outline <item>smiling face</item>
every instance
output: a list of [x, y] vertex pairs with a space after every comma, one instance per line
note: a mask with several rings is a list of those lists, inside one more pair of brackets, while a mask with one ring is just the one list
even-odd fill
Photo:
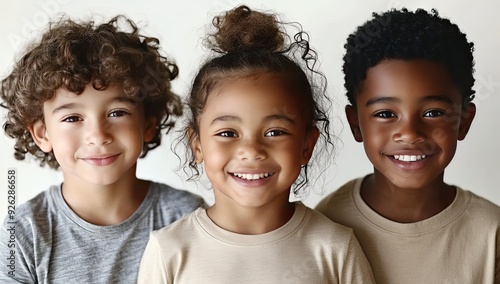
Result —
[[287, 76], [274, 73], [266, 73], [259, 76], [232, 80], [227, 82], [209, 94], [204, 110], [199, 119], [199, 136], [193, 140], [192, 146], [197, 162], [204, 163], [206, 173], [212, 184], [217, 206], [225, 204], [248, 207], [272, 206], [288, 203], [290, 188], [297, 178], [303, 165], [308, 162], [318, 136], [317, 128], [311, 128], [307, 131], [305, 118], [296, 94], [286, 87]]
[[444, 170], [454, 156], [458, 140], [465, 138], [475, 113], [475, 105], [470, 103], [463, 107], [461, 95], [453, 83], [445, 66], [425, 60], [385, 60], [368, 70], [366, 78], [358, 95], [356, 108], [349, 105], [346, 109], [347, 117], [356, 141], [363, 142], [366, 153], [374, 168], [376, 178], [385, 179], [388, 185], [398, 188], [420, 188], [434, 184], [442, 184]]
[[111, 85], [105, 90], [99, 91], [88, 85], [82, 94], [78, 95], [63, 89], [59, 89], [52, 100], [47, 101], [43, 104], [44, 120], [36, 122], [30, 129], [31, 134], [39, 147], [45, 152], [53, 151], [55, 156], [63, 171], [65, 184], [75, 183], [79, 184], [110, 185], [121, 179], [126, 174], [135, 175], [135, 168], [136, 162], [141, 153], [144, 141], [152, 139], [154, 132], [154, 123], [150, 123], [146, 126], [143, 107], [141, 103], [135, 103], [126, 98], [119, 87]]

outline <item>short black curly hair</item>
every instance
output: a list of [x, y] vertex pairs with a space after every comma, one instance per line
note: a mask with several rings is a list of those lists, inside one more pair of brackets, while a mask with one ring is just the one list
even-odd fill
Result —
[[16, 63], [11, 73], [1, 81], [0, 90], [1, 106], [8, 110], [7, 119], [3, 126], [6, 134], [16, 140], [14, 156], [19, 160], [24, 160], [27, 154], [33, 155], [41, 164], [55, 169], [59, 167], [53, 152], [45, 153], [36, 145], [29, 131], [29, 126], [38, 121], [43, 121], [43, 103], [53, 98], [58, 88], [63, 88], [80, 95], [89, 83], [97, 90], [104, 90], [111, 84], [117, 84], [123, 88], [123, 92], [133, 100], [144, 103], [145, 118], [156, 118], [156, 130], [152, 140], [144, 143], [141, 158], [150, 150], [159, 146], [161, 142], [161, 129], [171, 129], [183, 110], [181, 98], [171, 90], [171, 81], [178, 76], [178, 66], [161, 54], [158, 38], [142, 36], [133, 21], [121, 14], [112, 18], [109, 22], [97, 24], [93, 21], [76, 22], [64, 16], [59, 20], [51, 22], [39, 41], [29, 46], [27, 52]]
[[431, 13], [419, 8], [413, 12], [405, 8], [399, 10], [393, 9], [380, 14], [373, 12], [373, 18], [357, 28], [354, 33], [350, 34], [345, 45], [346, 53], [343, 58], [343, 69], [345, 81], [346, 94], [351, 105], [356, 106], [356, 96], [360, 90], [368, 69], [387, 59], [400, 59], [404, 60], [423, 59], [445, 65], [449, 71], [452, 79], [462, 95], [464, 105], [473, 100], [475, 92], [472, 88], [475, 80], [473, 76], [474, 70], [474, 62], [473, 58], [474, 44], [468, 41], [465, 34], [461, 32], [458, 26], [447, 19], [440, 16], [437, 10], [432, 9]]

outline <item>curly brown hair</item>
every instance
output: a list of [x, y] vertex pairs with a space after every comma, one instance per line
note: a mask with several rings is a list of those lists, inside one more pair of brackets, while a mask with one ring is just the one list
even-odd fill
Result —
[[[186, 128], [191, 130], [181, 137], [188, 149], [185, 172], [191, 171], [191, 179], [199, 178], [200, 174], [194, 154], [189, 146], [191, 142], [199, 137], [199, 117], [203, 113], [208, 96], [212, 91], [229, 80], [236, 78], [245, 78], [264, 73], [282, 73], [287, 75], [283, 84], [292, 85], [300, 96], [303, 103], [303, 110], [307, 118], [307, 127], [316, 127], [320, 130], [321, 138], [318, 143], [323, 144], [316, 149], [324, 152], [325, 161], [330, 162], [330, 145], [333, 149], [330, 132], [330, 122], [327, 112], [330, 106], [330, 101], [326, 95], [326, 77], [316, 69], [317, 53], [310, 47], [308, 34], [304, 32], [299, 24], [281, 22], [276, 14], [253, 10], [247, 6], [242, 5], [212, 18], [212, 25], [215, 29], [214, 33], [209, 33], [205, 39], [205, 45], [216, 54], [208, 58], [198, 71], [187, 99], [187, 105], [189, 109]], [[293, 189], [295, 194], [308, 183], [308, 171], [309, 165], [305, 165]], [[287, 24], [299, 31], [291, 39], [285, 28]]]
[[29, 131], [29, 126], [38, 121], [43, 121], [43, 103], [52, 99], [59, 88], [63, 88], [80, 95], [84, 90], [86, 85], [91, 84], [97, 90], [104, 90], [111, 84], [116, 84], [122, 87], [125, 94], [134, 100], [143, 103], [146, 118], [155, 118], [157, 123], [154, 138], [144, 144], [141, 158], [161, 144], [161, 129], [167, 129], [167, 133], [174, 126], [175, 118], [182, 115], [182, 99], [171, 91], [171, 81], [178, 76], [178, 66], [160, 54], [158, 38], [142, 36], [135, 23], [123, 15], [118, 15], [106, 23], [98, 25], [92, 21], [79, 23], [64, 17], [49, 24], [48, 29], [43, 35], [41, 40], [30, 46], [24, 55], [15, 65], [12, 71], [0, 84], [1, 106], [8, 109], [7, 120], [3, 126], [6, 134], [16, 140], [14, 157], [19, 160], [24, 160], [28, 152], [39, 161], [41, 166], [46, 164], [56, 170], [59, 166], [53, 152], [45, 153], [36, 145]]

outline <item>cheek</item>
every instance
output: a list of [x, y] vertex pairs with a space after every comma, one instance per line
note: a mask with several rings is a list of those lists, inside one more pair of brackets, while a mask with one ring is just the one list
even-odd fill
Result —
[[112, 132], [114, 136], [119, 137], [125, 137], [127, 141], [133, 141], [135, 145], [138, 143], [142, 145], [146, 137], [145, 136], [146, 132], [145, 125], [143, 120], [139, 120], [135, 120], [125, 121], [122, 123], [117, 123], [112, 126]]
[[388, 143], [392, 135], [392, 131], [389, 127], [385, 128], [380, 126], [373, 125], [369, 125], [362, 129], [362, 134], [364, 147], [368, 150], [370, 149], [383, 147], [383, 146]]
[[269, 155], [274, 155], [274, 157], [284, 162], [290, 166], [296, 166], [300, 169], [302, 157], [305, 145], [303, 143], [296, 142], [290, 143], [283, 145], [279, 145], [276, 147], [268, 148]]
[[218, 168], [223, 168], [226, 163], [232, 158], [233, 154], [233, 147], [229, 144], [218, 143], [208, 142], [203, 142], [202, 140], [201, 144], [206, 146], [204, 148], [202, 145], [202, 149], [205, 167], [207, 168], [207, 172], [209, 167]]
[[432, 139], [436, 144], [440, 146], [442, 150], [448, 150], [455, 149], [457, 144], [457, 134], [455, 130], [450, 127], [445, 127], [447, 128], [442, 127], [444, 128], [437, 128], [432, 131], [431, 136], [432, 134]]
[[53, 143], [52, 141], [53, 152], [56, 159], [61, 165], [67, 164], [69, 160], [72, 160], [76, 153], [77, 149], [77, 143], [74, 142], [71, 138], [63, 140], [61, 139], [57, 139], [57, 137]]
[[359, 128], [364, 140], [367, 139], [373, 139], [379, 136], [383, 133], [388, 134], [390, 129], [382, 123], [380, 123], [374, 122], [372, 117], [360, 117], [359, 120]]

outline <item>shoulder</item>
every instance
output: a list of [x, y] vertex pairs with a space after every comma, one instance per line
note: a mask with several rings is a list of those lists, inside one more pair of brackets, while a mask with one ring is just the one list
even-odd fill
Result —
[[330, 212], [338, 211], [345, 207], [349, 207], [354, 202], [353, 196], [353, 192], [356, 186], [360, 183], [363, 178], [357, 178], [349, 181], [344, 184], [336, 190], [323, 198], [320, 201], [316, 206], [315, 209], [324, 214], [328, 216]]
[[484, 223], [485, 222], [490, 222], [500, 227], [500, 207], [492, 202], [482, 197], [477, 195], [470, 191], [461, 189], [457, 187], [457, 190], [462, 192], [463, 198], [468, 199], [469, 203], [466, 210], [464, 212], [468, 217], [477, 219]]
[[205, 205], [204, 199], [200, 196], [186, 190], [177, 189], [163, 183], [154, 182], [152, 181], [150, 186], [152, 190], [156, 192], [158, 205], [164, 208], [175, 208], [183, 210], [187, 210], [190, 212], [199, 207]]
[[42, 238], [44, 234], [51, 230], [51, 225], [54, 218], [53, 214], [58, 214], [58, 210], [55, 210], [51, 192], [58, 189], [58, 186], [54, 186], [40, 193], [31, 199], [23, 203], [16, 208], [13, 215], [7, 215], [4, 220], [4, 227], [15, 227], [16, 240], [21, 243], [31, 243], [36, 238]]
[[335, 255], [340, 258], [347, 253], [354, 250], [359, 250], [359, 244], [355, 235], [353, 229], [333, 221], [314, 209], [309, 208], [307, 213], [308, 217], [305, 221], [304, 227], [300, 237], [303, 242], [309, 245], [317, 248], [319, 247], [331, 251], [335, 251]]
[[40, 193], [31, 199], [23, 203], [16, 208], [14, 217], [20, 227], [28, 224], [32, 224], [41, 221], [41, 220], [46, 221], [49, 215], [53, 213], [57, 213], [57, 210], [53, 210], [54, 203], [52, 199], [53, 192], [59, 188], [58, 186], [53, 186], [46, 190]]
[[[196, 214], [199, 214], [199, 211], [204, 209], [200, 207], [196, 210], [186, 215], [174, 222], [158, 230], [152, 231], [152, 236], [156, 239], [160, 246], [164, 244], [170, 247], [177, 247], [179, 248], [183, 246], [183, 243], [188, 243], [192, 241], [194, 237], [196, 231], [198, 227], [196, 220]], [[187, 240], [186, 236], [190, 236]]]
[[353, 234], [353, 230], [348, 227], [331, 220], [324, 215], [318, 211], [314, 209], [306, 207], [306, 212], [307, 216], [305, 221], [307, 229], [314, 234], [320, 237], [328, 236], [329, 239], [335, 239], [337, 242], [341, 240], [348, 241], [352, 238]]

